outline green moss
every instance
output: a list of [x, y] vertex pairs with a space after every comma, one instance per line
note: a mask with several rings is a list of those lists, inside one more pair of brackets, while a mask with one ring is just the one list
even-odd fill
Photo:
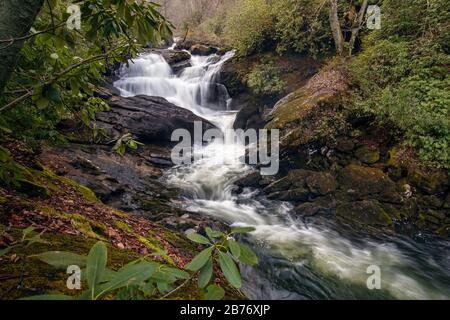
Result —
[[122, 230], [126, 232], [132, 233], [133, 231], [133, 229], [127, 224], [121, 221], [116, 221], [114, 222], [117, 227]]
[[0, 204], [4, 204], [5, 203], [9, 201], [4, 197], [0, 197]]
[[100, 240], [104, 240], [108, 238], [108, 230], [106, 226], [101, 223], [88, 218], [79, 214], [62, 212], [49, 207], [40, 207], [39, 209], [45, 213], [59, 218], [60, 219], [65, 220], [73, 224], [76, 228], [80, 232], [89, 237]]
[[16, 181], [17, 184], [15, 188], [17, 191], [30, 197], [35, 197], [48, 198], [50, 197], [50, 193], [47, 189], [47, 188], [33, 181], [28, 180], [24, 179], [20, 179]]
[[48, 182], [48, 187], [53, 190], [57, 191], [61, 188], [52, 183], [55, 181], [59, 181], [67, 185], [72, 187], [79, 193], [88, 201], [98, 203], [100, 201], [92, 190], [78, 183], [73, 180], [66, 177], [59, 176], [50, 171], [49, 169], [44, 167], [43, 172], [35, 171], [35, 174], [38, 174]]
[[[63, 271], [59, 271], [48, 265], [36, 259], [26, 257], [48, 251], [68, 251], [83, 255], [87, 255], [91, 247], [95, 244], [96, 240], [84, 237], [67, 235], [55, 233], [43, 234], [43, 239], [46, 240], [46, 244], [34, 244], [29, 247], [19, 247], [12, 250], [11, 254], [15, 254], [21, 258], [18, 262], [14, 263], [7, 259], [0, 260], [0, 274], [8, 276], [8, 279], [3, 279], [0, 283], [0, 295], [5, 299], [17, 299], [26, 296], [54, 293], [60, 293], [76, 297], [82, 291], [70, 290], [66, 288], [67, 274]], [[124, 265], [141, 257], [139, 254], [131, 251], [121, 250], [109, 245], [108, 246], [108, 266], [112, 269], [116, 270]], [[21, 236], [21, 230], [13, 229], [10, 234], [17, 239]], [[23, 274], [23, 281], [19, 280]]]

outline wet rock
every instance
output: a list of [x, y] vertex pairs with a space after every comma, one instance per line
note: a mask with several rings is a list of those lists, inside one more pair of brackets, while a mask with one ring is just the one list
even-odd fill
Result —
[[235, 183], [236, 186], [243, 188], [248, 187], [252, 187], [256, 188], [260, 186], [259, 183], [262, 177], [261, 176], [260, 172], [256, 171], [257, 172], [253, 172], [241, 178], [237, 181]]
[[339, 174], [338, 180], [341, 188], [350, 198], [354, 200], [371, 198], [379, 200], [384, 202], [401, 203], [402, 199], [399, 193], [399, 191], [395, 183], [379, 169], [367, 167], [351, 164], [342, 170]]
[[189, 52], [180, 50], [160, 49], [147, 49], [149, 50], [144, 50], [145, 53], [153, 53], [158, 54], [163, 56], [163, 57], [169, 65], [173, 65], [182, 62], [188, 61], [191, 59], [191, 55]]
[[373, 164], [379, 161], [380, 159], [380, 152], [378, 149], [364, 146], [356, 150], [355, 155], [360, 161], [366, 164]]
[[355, 143], [353, 140], [346, 138], [342, 138], [337, 141], [336, 148], [339, 151], [345, 153], [349, 153], [355, 149]]
[[450, 184], [450, 178], [448, 173], [444, 171], [430, 172], [424, 172], [418, 169], [414, 170], [410, 169], [408, 173], [408, 178], [412, 185], [419, 189], [423, 192], [430, 195], [437, 194], [445, 194], [449, 190]]
[[195, 44], [191, 46], [190, 50], [193, 55], [198, 55], [205, 56], [213, 54], [217, 52], [218, 50], [217, 48], [201, 44]]
[[178, 75], [185, 69], [191, 67], [192, 65], [190, 61], [191, 60], [185, 60], [187, 61], [183, 61], [176, 63], [172, 64], [171, 67], [173, 72]]
[[285, 177], [272, 183], [265, 188], [264, 187], [264, 192], [267, 194], [273, 194], [281, 192], [279, 191], [284, 191], [288, 189], [292, 184], [291, 180], [287, 177]]
[[326, 209], [313, 203], [304, 203], [299, 205], [295, 208], [295, 212], [300, 215], [308, 217], [317, 215], [317, 214]]
[[298, 187], [305, 187], [306, 185], [306, 181], [308, 177], [312, 172], [307, 170], [301, 169], [296, 169], [294, 170], [290, 170], [287, 176], [287, 178], [293, 186]]
[[194, 42], [188, 39], [183, 41], [178, 41], [175, 46], [175, 50], [189, 50], [194, 44]]
[[100, 175], [103, 173], [98, 166], [97, 166], [91, 161], [83, 157], [79, 156], [77, 156], [75, 160], [70, 163], [76, 168], [81, 169], [93, 175]]
[[370, 226], [378, 226], [387, 227], [392, 226], [393, 222], [389, 215], [385, 211], [381, 206], [379, 202], [375, 200], [365, 200], [361, 201], [348, 203], [343, 204], [337, 208], [336, 215], [339, 221], [355, 225]]
[[253, 129], [258, 130], [264, 128], [265, 122], [262, 115], [264, 111], [263, 110], [264, 108], [259, 107], [255, 104], [250, 102], [243, 105], [237, 115], [233, 127], [235, 130], [240, 129], [244, 130]]
[[316, 173], [311, 173], [306, 179], [306, 183], [310, 191], [315, 195], [325, 195], [334, 192], [337, 188], [337, 182], [335, 178], [331, 174], [323, 172], [318, 172]]
[[140, 142], [164, 145], [172, 145], [171, 136], [173, 132], [178, 129], [185, 129], [189, 131], [193, 137], [194, 131], [194, 121], [202, 122], [203, 126], [203, 130], [214, 128], [212, 124], [194, 114], [188, 110], [181, 108], [170, 103], [163, 98], [158, 97], [140, 96], [129, 98], [124, 98], [115, 96], [109, 100], [110, 111], [97, 113], [97, 127], [105, 129], [109, 137], [117, 139], [127, 132], [130, 132], [137, 137]]
[[241, 69], [240, 63], [238, 63], [236, 59], [231, 59], [224, 64], [220, 73], [220, 83], [224, 84], [227, 88], [229, 93], [233, 98], [241, 94], [245, 93], [248, 89], [246, 82], [241, 75], [240, 67]]
[[272, 193], [267, 196], [267, 198], [273, 200], [288, 201], [297, 202], [309, 200], [308, 199], [310, 193], [308, 189], [302, 188], [295, 188], [297, 189], [292, 189], [285, 191], [281, 191]]

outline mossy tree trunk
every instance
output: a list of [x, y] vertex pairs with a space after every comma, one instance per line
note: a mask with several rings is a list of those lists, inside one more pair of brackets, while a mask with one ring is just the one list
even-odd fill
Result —
[[341, 56], [344, 52], [344, 40], [338, 14], [338, 7], [337, 0], [330, 0], [329, 18], [330, 24], [331, 29], [335, 44], [337, 54]]
[[0, 0], [0, 94], [3, 92], [6, 85], [10, 78], [16, 64], [20, 52], [25, 41], [24, 37], [28, 34], [37, 16], [43, 5], [44, 0]]

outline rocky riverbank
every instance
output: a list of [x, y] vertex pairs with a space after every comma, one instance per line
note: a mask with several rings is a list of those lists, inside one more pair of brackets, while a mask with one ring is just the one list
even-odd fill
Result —
[[[420, 165], [411, 149], [407, 148], [392, 128], [376, 126], [371, 119], [355, 115], [350, 108], [351, 88], [343, 62], [336, 61], [325, 66], [316, 74], [270, 108], [257, 109], [248, 115], [241, 111], [234, 126], [242, 128], [256, 127], [250, 123], [257, 123], [257, 127], [281, 130], [281, 173], [272, 179], [263, 178], [254, 173], [237, 183], [241, 188], [246, 186], [261, 187], [269, 199], [288, 201], [295, 205], [297, 214], [304, 219], [324, 215], [343, 224], [349, 225], [361, 232], [397, 232], [414, 235], [422, 231], [428, 231], [443, 236], [450, 236], [450, 182], [448, 172], [444, 170], [425, 168]], [[234, 71], [234, 78], [227, 75], [227, 79], [242, 79], [238, 71]], [[245, 86], [241, 83], [239, 92], [246, 92]]]

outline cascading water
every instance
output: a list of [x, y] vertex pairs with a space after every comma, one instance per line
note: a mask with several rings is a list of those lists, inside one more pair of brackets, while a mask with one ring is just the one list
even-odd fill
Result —
[[[252, 226], [257, 229], [246, 239], [260, 257], [258, 268], [246, 268], [242, 269], [245, 282], [244, 292], [251, 298], [260, 299], [353, 299], [376, 298], [427, 299], [450, 299], [450, 261], [448, 241], [428, 238], [417, 241], [404, 237], [381, 236], [374, 238], [357, 236], [348, 231], [343, 235], [342, 227], [337, 231], [331, 219], [304, 221], [296, 218], [289, 204], [268, 200], [256, 190], [247, 190], [239, 195], [233, 194], [234, 183], [242, 176], [254, 170], [241, 162], [239, 158], [245, 151], [243, 146], [234, 142], [217, 140], [202, 148], [203, 158], [190, 165], [175, 167], [167, 173], [169, 183], [181, 188], [191, 195], [185, 206], [189, 211], [210, 216], [230, 224]], [[188, 109], [224, 130], [232, 127], [237, 112], [227, 110], [229, 96], [225, 87], [216, 82], [223, 63], [235, 54], [231, 51], [222, 57], [214, 55], [206, 57], [192, 56], [191, 66], [177, 76], [161, 55], [146, 53], [121, 70], [121, 79], [114, 84], [120, 89], [123, 96], [146, 95], [163, 97], [175, 104]], [[381, 290], [368, 290], [366, 283], [368, 277], [367, 270], [368, 266], [378, 266], [381, 271]]]

